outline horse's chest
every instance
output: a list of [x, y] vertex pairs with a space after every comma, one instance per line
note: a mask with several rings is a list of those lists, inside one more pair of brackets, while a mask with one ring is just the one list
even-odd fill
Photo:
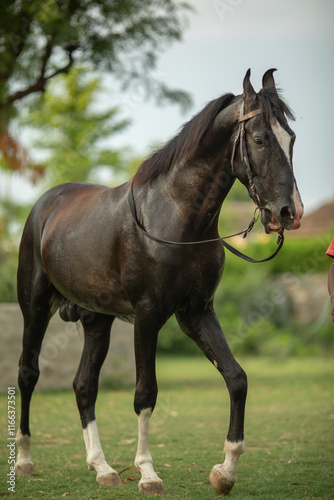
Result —
[[223, 268], [223, 264], [218, 259], [214, 257], [210, 258], [194, 259], [191, 267], [191, 271], [189, 277], [189, 284], [193, 286], [195, 291], [197, 290], [203, 293], [211, 296], [215, 290], [220, 280], [222, 273]]
[[224, 261], [223, 256], [220, 252], [207, 254], [205, 252], [196, 250], [188, 251], [186, 255], [181, 255], [178, 259], [176, 256], [159, 264], [156, 269], [156, 273], [153, 277], [157, 286], [164, 286], [171, 292], [181, 297], [187, 296], [190, 294], [197, 294], [207, 298], [211, 298], [216, 289], [222, 274]]

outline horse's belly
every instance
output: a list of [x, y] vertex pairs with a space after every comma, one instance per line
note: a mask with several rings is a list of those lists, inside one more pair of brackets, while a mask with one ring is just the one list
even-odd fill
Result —
[[59, 282], [55, 276], [52, 280], [53, 284], [60, 293], [66, 298], [81, 307], [88, 310], [105, 314], [114, 315], [129, 315], [133, 314], [133, 309], [131, 304], [124, 293], [122, 289], [116, 286], [111, 283], [107, 286], [99, 286], [97, 282], [92, 284], [91, 280], [77, 279], [75, 283]]
[[[70, 259], [64, 247], [61, 251], [53, 252], [42, 252], [43, 262], [45, 270], [50, 280], [55, 287], [65, 298], [86, 309], [96, 312], [115, 315], [126, 315], [133, 314], [133, 309], [122, 287], [119, 274], [116, 268], [110, 267], [110, 263], [104, 263], [98, 258], [90, 258], [91, 253], [83, 251], [78, 253], [74, 256], [72, 251]], [[53, 255], [52, 259], [47, 255]], [[57, 258], [53, 257], [57, 254]]]

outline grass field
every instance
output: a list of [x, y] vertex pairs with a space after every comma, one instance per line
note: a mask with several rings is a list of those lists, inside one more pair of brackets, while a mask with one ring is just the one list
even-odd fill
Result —
[[[334, 499], [334, 391], [333, 386], [334, 360], [304, 359], [277, 363], [260, 359], [246, 359], [241, 362], [248, 375], [249, 385], [246, 419], [246, 452], [240, 459], [238, 480], [230, 495], [230, 499]], [[145, 497], [138, 493], [138, 473], [132, 468], [136, 449], [137, 423], [132, 407], [133, 392], [133, 388], [114, 391], [103, 389], [98, 393], [97, 414], [101, 440], [107, 460], [120, 473], [124, 484], [115, 490], [96, 484], [94, 472], [88, 472], [85, 463], [85, 453], [79, 418], [73, 392], [37, 393], [33, 397], [31, 424], [33, 439], [32, 454], [37, 474], [29, 478], [16, 478], [16, 493], [7, 492], [8, 452], [6, 448], [7, 430], [7, 395], [1, 395], [1, 457], [0, 498], [45, 498], [96, 499], [136, 499]], [[158, 359], [159, 396], [151, 427], [151, 450], [156, 470], [164, 481], [165, 499], [199, 499], [208, 500], [218, 498], [209, 483], [208, 476], [212, 466], [223, 461], [223, 445], [228, 428], [229, 402], [227, 391], [218, 373], [204, 358]]]

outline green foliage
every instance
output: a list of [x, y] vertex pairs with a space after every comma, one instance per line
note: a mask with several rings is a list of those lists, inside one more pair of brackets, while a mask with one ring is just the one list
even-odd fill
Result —
[[[228, 195], [228, 200], [231, 201], [245, 202], [250, 201], [250, 198], [247, 190], [244, 185], [240, 182], [236, 181], [233, 185]], [[224, 213], [225, 211], [225, 204], [224, 206]]]
[[20, 120], [21, 124], [32, 128], [36, 137], [32, 144], [37, 149], [46, 153], [45, 165], [47, 170], [47, 184], [52, 185], [64, 182], [92, 180], [97, 169], [107, 165], [114, 173], [125, 171], [125, 151], [103, 146], [103, 139], [111, 142], [113, 135], [124, 130], [128, 124], [128, 120], [118, 118], [119, 110], [116, 106], [102, 111], [95, 109], [96, 103], [102, 94], [101, 78], [92, 76], [84, 67], [72, 68], [68, 75], [59, 76], [52, 81], [43, 95], [35, 100]]
[[158, 343], [158, 353], [163, 355], [167, 354], [168, 355], [173, 354], [173, 356], [183, 356], [184, 354], [193, 355], [195, 356], [201, 354], [196, 344], [190, 339], [181, 331], [175, 318], [173, 315], [168, 321], [162, 329], [159, 334]]
[[0, 302], [17, 302], [16, 280], [19, 238], [21, 234], [23, 225], [29, 212], [29, 207], [15, 203], [9, 200], [3, 200], [0, 206]]
[[[328, 233], [320, 236], [311, 238], [299, 238], [295, 236], [290, 237], [289, 233], [285, 232], [285, 243], [279, 255], [272, 260], [264, 264], [265, 268], [272, 274], [279, 274], [287, 272], [291, 272], [295, 274], [304, 274], [310, 272], [324, 272], [328, 270], [328, 265], [329, 259], [325, 253], [332, 238], [333, 230]], [[265, 238], [266, 241], [262, 238], [246, 247], [249, 254], [259, 259], [265, 258], [272, 253], [275, 248], [275, 234]], [[231, 266], [235, 267], [240, 264], [233, 255], [229, 260], [231, 260]]]
[[0, 303], [16, 302], [17, 300], [16, 282], [17, 264], [17, 258], [15, 254], [11, 253], [4, 253], [0, 252], [0, 274], [1, 278], [0, 283]]

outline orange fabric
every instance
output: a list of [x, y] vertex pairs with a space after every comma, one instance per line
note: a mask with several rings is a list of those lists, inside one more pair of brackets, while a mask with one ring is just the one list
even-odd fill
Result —
[[326, 256], [327, 255], [331, 257], [334, 258], [334, 237], [333, 237], [331, 242], [326, 252]]

